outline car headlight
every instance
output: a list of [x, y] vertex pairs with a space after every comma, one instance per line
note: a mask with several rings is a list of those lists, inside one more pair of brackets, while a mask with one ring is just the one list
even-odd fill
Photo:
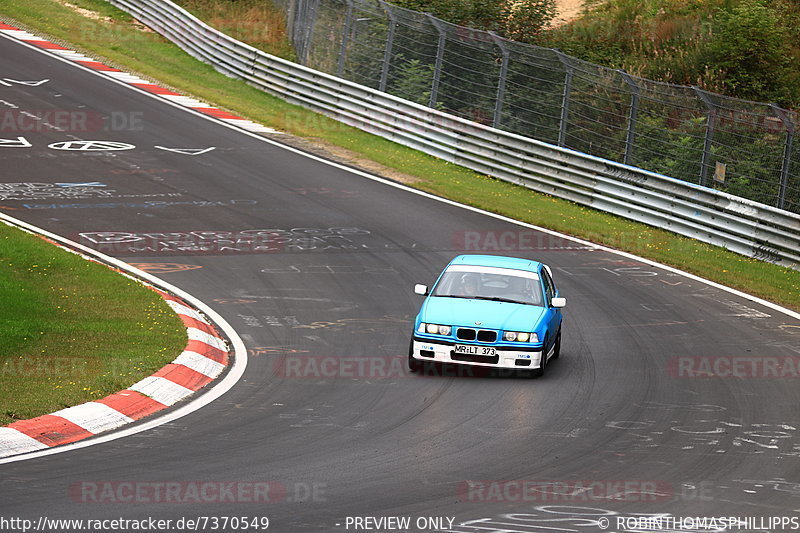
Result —
[[445, 336], [449, 336], [451, 332], [451, 326], [442, 325], [426, 323], [421, 323], [417, 331], [421, 333], [436, 334]]
[[539, 342], [538, 335], [535, 333], [521, 332], [505, 331], [503, 337], [504, 340], [510, 342]]

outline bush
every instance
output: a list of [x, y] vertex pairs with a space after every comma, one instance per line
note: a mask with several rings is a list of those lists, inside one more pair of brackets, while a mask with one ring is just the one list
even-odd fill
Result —
[[516, 41], [534, 42], [542, 30], [556, 15], [556, 0], [394, 0], [393, 4], [412, 10], [429, 13], [450, 23], [488, 31], [495, 31], [500, 35]]
[[746, 99], [786, 103], [792, 99], [792, 92], [797, 97], [797, 90], [791, 86], [791, 39], [787, 30], [781, 23], [778, 13], [766, 5], [763, 0], [743, 0], [733, 8], [722, 8], [718, 10], [711, 25], [711, 39], [707, 46], [707, 62], [717, 71], [721, 90], [727, 94]]

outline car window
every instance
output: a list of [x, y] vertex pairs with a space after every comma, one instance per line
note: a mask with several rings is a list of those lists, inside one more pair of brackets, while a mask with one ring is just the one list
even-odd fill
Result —
[[492, 272], [466, 271], [462, 269], [448, 269], [443, 275], [432, 292], [432, 296], [462, 298], [468, 298], [506, 301], [541, 306], [543, 301], [538, 277], [534, 274], [520, 271], [520, 275], [515, 275], [513, 270]]
[[546, 268], [542, 268], [541, 272], [541, 276], [545, 286], [545, 290], [547, 294], [546, 298], [548, 301], [552, 298], [556, 296], [556, 289], [553, 281], [549, 273]]

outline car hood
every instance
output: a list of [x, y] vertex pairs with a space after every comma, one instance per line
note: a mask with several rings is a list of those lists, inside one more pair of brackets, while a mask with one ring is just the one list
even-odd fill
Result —
[[429, 297], [425, 302], [420, 312], [420, 318], [422, 322], [457, 326], [476, 327], [476, 321], [480, 323], [479, 328], [513, 331], [534, 331], [546, 309], [532, 305], [458, 298], [436, 297]]

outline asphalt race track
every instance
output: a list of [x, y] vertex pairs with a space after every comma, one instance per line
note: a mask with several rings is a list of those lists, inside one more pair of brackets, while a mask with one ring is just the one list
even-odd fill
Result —
[[[0, 139], [26, 138], [32, 147], [0, 146], [0, 209], [16, 217], [148, 269], [208, 303], [239, 331], [251, 356], [241, 383], [211, 405], [160, 427], [108, 443], [0, 466], [0, 515], [7, 519], [172, 519], [168, 531], [189, 531], [174, 524], [183, 517], [268, 517], [270, 532], [372, 531], [549, 532], [603, 530], [601, 517], [612, 520], [606, 531], [639, 531], [634, 523], [615, 520], [665, 512], [677, 517], [800, 517], [800, 391], [796, 373], [780, 377], [800, 353], [800, 323], [783, 313], [679, 274], [403, 190], [289, 151], [160, 101], [2, 37], [0, 41], [0, 79], [49, 81], [38, 84], [0, 83], [0, 110], [31, 113], [57, 126], [54, 110], [89, 119], [87, 127], [61, 123], [61, 131], [41, 125], [24, 131], [4, 123]], [[404, 370], [411, 325], [421, 299], [412, 292], [414, 283], [430, 283], [454, 254], [484, 250], [539, 259], [550, 264], [567, 303], [562, 354], [542, 379], [497, 376], [413, 375]], [[54, 143], [81, 140], [133, 145], [133, 149], [104, 151], [49, 148]], [[745, 366], [741, 377], [698, 377], [691, 372], [708, 364]], [[224, 529], [206, 520], [200, 531], [244, 531], [231, 521]], [[369, 521], [367, 517], [408, 517], [411, 525]], [[757, 522], [732, 531], [782, 531]], [[131, 531], [125, 524], [106, 522], [103, 531]], [[196, 155], [163, 149], [210, 149]], [[0, 530], [19, 531], [9, 522]], [[75, 525], [50, 531], [76, 531]]]

